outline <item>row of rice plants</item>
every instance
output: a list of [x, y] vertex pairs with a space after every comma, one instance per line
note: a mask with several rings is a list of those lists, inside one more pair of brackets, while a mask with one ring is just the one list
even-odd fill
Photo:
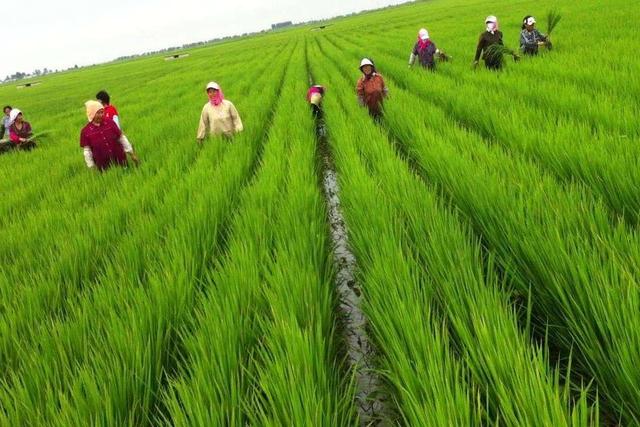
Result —
[[[632, 28], [627, 26], [616, 26], [613, 30], [604, 22], [621, 22], [639, 15], [636, 6], [623, 0], [613, 0], [605, 10], [597, 0], [589, 0], [569, 5], [562, 5], [554, 0], [542, 0], [532, 5], [507, 1], [494, 1], [488, 7], [486, 3], [463, 0], [433, 0], [363, 15], [337, 22], [323, 32], [348, 35], [363, 34], [372, 42], [360, 42], [361, 46], [374, 51], [370, 54], [375, 57], [375, 50], [390, 44], [404, 49], [395, 60], [402, 62], [407, 58], [415, 39], [418, 28], [427, 27], [437, 45], [453, 56], [454, 60], [444, 66], [442, 70], [452, 71], [461, 77], [475, 79], [470, 69], [479, 33], [483, 31], [483, 18], [489, 14], [498, 15], [506, 46], [517, 48], [522, 16], [533, 13], [538, 19], [538, 28], [545, 33], [548, 25], [543, 18], [549, 10], [559, 9], [563, 21], [554, 32], [554, 52], [539, 59], [521, 61], [516, 65], [507, 67], [508, 73], [522, 79], [545, 83], [554, 82], [563, 86], [572, 86], [582, 93], [591, 94], [591, 107], [584, 107], [580, 110], [596, 112], [598, 105], [612, 104], [637, 110], [637, 104], [633, 95], [640, 90], [640, 76], [637, 72], [637, 60], [627, 53], [635, 38]], [[592, 38], [594, 31], [598, 31], [600, 22], [584, 26], [595, 15], [602, 17], [603, 31], [611, 30], [611, 37]], [[624, 115], [630, 118], [629, 112], [625, 111]]]
[[[638, 377], [634, 355], [640, 347], [637, 275], [638, 246], [636, 233], [620, 225], [611, 225], [604, 205], [591, 197], [579, 185], [562, 188], [535, 166], [508, 157], [496, 147], [487, 147], [473, 134], [462, 129], [439, 109], [396, 86], [388, 78], [394, 99], [387, 103], [385, 120], [390, 130], [417, 164], [422, 175], [442, 189], [466, 215], [494, 253], [505, 270], [525, 295], [530, 291], [537, 323], [543, 329], [547, 327], [552, 344], [562, 349], [565, 357], [573, 352], [580, 371], [588, 380], [593, 376], [598, 381], [598, 393], [604, 398], [602, 405], [612, 417], [631, 422], [639, 417]], [[343, 63], [345, 54], [352, 56], [357, 53], [352, 49], [339, 51], [330, 43], [326, 43], [324, 50], [333, 61]], [[348, 68], [340, 71], [347, 76], [352, 75]]]
[[[79, 131], [86, 122], [82, 108], [84, 101], [94, 96], [98, 89], [107, 88], [120, 112], [125, 131], [133, 142], [147, 168], [164, 167], [162, 160], [173, 156], [174, 149], [181, 144], [191, 145], [203, 99], [203, 84], [215, 77], [231, 95], [235, 85], [245, 79], [238, 79], [238, 75], [256, 74], [268, 68], [272, 55], [280, 51], [289, 40], [284, 39], [262, 48], [265, 59], [249, 70], [244, 66], [251, 56], [248, 49], [238, 51], [234, 45], [224, 45], [195, 52], [188, 60], [172, 63], [153, 58], [103, 66], [67, 75], [54, 75], [46, 77], [37, 91], [18, 93], [19, 97], [14, 100], [15, 87], [0, 88], [10, 102], [25, 111], [28, 119], [38, 129], [50, 130], [52, 134], [42, 141], [38, 150], [28, 153], [16, 153], [0, 157], [0, 178], [5, 185], [0, 189], [1, 208], [9, 209], [14, 215], [0, 217], [0, 221], [15, 221], [16, 215], [24, 215], [27, 211], [46, 208], [41, 202], [57, 192], [50, 188], [81, 187], [87, 176], [78, 146]], [[23, 203], [13, 204], [13, 198], [19, 198]], [[55, 97], [55, 104], [49, 101]]]
[[[528, 333], [518, 328], [518, 317], [509, 297], [489, 268], [486, 274], [479, 243], [472, 240], [469, 233], [453, 215], [437, 202], [435, 197], [393, 152], [384, 135], [372, 125], [365, 112], [356, 111], [349, 95], [352, 91], [348, 80], [335, 78], [341, 72], [326, 61], [316, 67], [322, 77], [334, 76], [330, 98], [326, 102], [328, 122], [343, 184], [343, 202], [349, 222], [351, 235], [363, 272], [364, 290], [374, 331], [408, 318], [399, 315], [437, 307], [453, 337], [453, 347], [470, 374], [472, 387], [477, 390], [486, 421], [498, 420], [511, 425], [588, 425], [597, 423], [587, 404], [583, 394], [574, 413], [570, 408], [569, 388], [560, 386], [560, 376], [549, 368], [542, 349], [531, 345]], [[370, 262], [384, 245], [379, 242], [395, 224], [396, 243], [415, 259], [418, 282], [401, 282], [388, 272], [390, 283], [378, 284], [370, 280], [367, 270], [375, 267]], [[403, 349], [397, 337], [393, 340], [380, 340], [381, 353], [393, 354], [391, 348]], [[390, 307], [390, 298], [396, 291], [401, 297], [404, 311]], [[430, 348], [418, 350], [412, 349], [404, 357], [413, 358]], [[436, 424], [437, 417], [432, 414], [426, 424]], [[456, 424], [453, 419], [442, 418], [443, 424]], [[434, 377], [418, 377], [432, 382]], [[377, 211], [378, 217], [370, 216], [371, 211]], [[395, 384], [401, 391], [405, 384]], [[440, 414], [444, 417], [449, 413], [445, 410]], [[417, 420], [406, 420], [413, 425]], [[444, 405], [450, 400], [446, 395]], [[444, 399], [440, 394], [435, 400]], [[411, 334], [416, 330], [408, 327]]]
[[640, 90], [640, 77], [636, 71], [638, 61], [627, 53], [634, 40], [633, 28], [626, 26], [617, 26], [610, 37], [596, 38], [589, 37], [601, 26], [609, 28], [604, 22], [584, 26], [595, 14], [610, 22], [620, 22], [639, 15], [636, 6], [623, 0], [613, 0], [605, 10], [597, 0], [589, 0], [569, 5], [563, 5], [554, 0], [543, 0], [532, 4], [504, 1], [492, 2], [489, 7], [486, 3], [464, 0], [436, 0], [360, 17], [338, 23], [328, 29], [327, 33], [335, 32], [347, 35], [366, 29], [366, 37], [373, 39], [373, 43], [361, 44], [375, 49], [391, 44], [404, 47], [402, 58], [408, 58], [408, 49], [413, 46], [418, 28], [427, 26], [436, 44], [452, 55], [454, 60], [441, 68], [466, 78], [474, 79], [470, 69], [479, 33], [484, 30], [483, 19], [489, 14], [497, 15], [500, 20], [500, 28], [504, 35], [504, 44], [517, 49], [523, 16], [531, 14], [538, 18], [537, 26], [544, 34], [547, 30], [546, 13], [557, 9], [562, 16], [562, 22], [553, 32], [554, 51], [532, 60], [525, 58], [517, 64], [508, 65], [507, 72], [524, 80], [531, 80], [543, 83], [554, 82], [562, 86], [575, 86], [581, 93], [592, 94], [591, 106], [585, 106], [581, 110], [595, 112], [598, 104], [609, 103], [638, 108], [632, 94]]
[[[83, 187], [87, 193], [76, 193], [65, 187], [58, 189], [56, 199], [67, 198], [62, 204], [65, 208], [56, 219], [58, 227], [45, 223], [49, 230], [60, 230], [65, 221], [71, 221], [67, 240], [53, 232], [50, 242], [61, 247], [57, 250], [46, 250], [42, 259], [24, 259], [4, 271], [2, 306], [9, 312], [0, 325], [7, 333], [2, 335], [2, 348], [0, 352], [5, 372], [11, 370], [23, 360], [16, 348], [24, 349], [28, 342], [33, 343], [38, 341], [41, 325], [52, 316], [60, 318], [66, 315], [65, 308], [75, 303], [83, 289], [92, 290], [91, 282], [100, 279], [106, 266], [115, 265], [125, 274], [144, 277], [146, 264], [156, 256], [157, 248], [151, 243], [166, 233], [165, 229], [175, 222], [174, 211], [164, 211], [164, 206], [178, 194], [186, 194], [190, 191], [184, 184], [192, 171], [210, 164], [211, 160], [223, 156], [227, 147], [223, 144], [214, 145], [211, 157], [200, 157], [191, 170], [187, 169], [198, 150], [193, 142], [165, 151], [166, 161], [150, 162], [134, 174], [118, 174], [115, 178], [125, 185], [110, 186], [107, 198], [90, 209], [84, 201], [84, 194], [91, 195], [95, 189], [91, 187], [109, 182], [107, 177], [87, 179]], [[260, 75], [260, 69], [256, 69], [256, 75], [251, 74], [236, 90], [242, 91], [257, 83], [254, 79]], [[31, 230], [30, 237], [37, 237], [38, 228], [20, 224], [24, 230]], [[39, 224], [46, 215], [45, 210], [32, 219]], [[69, 212], [77, 210], [81, 218], [78, 222]], [[157, 189], [171, 187], [158, 196]], [[257, 80], [266, 85], [270, 82], [265, 78]], [[245, 108], [245, 102], [240, 101], [239, 108]], [[74, 227], [80, 227], [83, 233], [79, 234]], [[252, 124], [252, 129], [260, 129]], [[182, 203], [190, 202], [186, 198]], [[24, 271], [30, 271], [26, 277]]]
[[[150, 242], [135, 239], [121, 249], [130, 251], [118, 257], [94, 286], [94, 291], [86, 294], [71, 308], [66, 322], [54, 324], [50, 333], [42, 336], [39, 347], [23, 354], [25, 368], [19, 373], [13, 373], [3, 388], [0, 399], [6, 407], [6, 424], [52, 425], [120, 424], [152, 424], [158, 415], [155, 405], [168, 372], [175, 363], [174, 357], [180, 342], [174, 331], [190, 318], [198, 299], [198, 283], [212, 257], [220, 253], [225, 224], [231, 214], [237, 194], [252, 171], [258, 155], [263, 127], [269, 123], [270, 105], [266, 103], [251, 109], [258, 120], [248, 126], [246, 132], [236, 139], [236, 143], [221, 150], [205, 147], [198, 162], [169, 200], [170, 218], [173, 226]], [[155, 242], [155, 259], [145, 265], [146, 273], [143, 281], [139, 281], [136, 273], [125, 268], [136, 263], [135, 249]], [[280, 81], [265, 76], [264, 84], [249, 92], [276, 101]], [[285, 70], [287, 55], [283, 55], [271, 64], [273, 70]], [[149, 226], [153, 228], [156, 218], [148, 216]], [[121, 265], [122, 258], [135, 261]], [[201, 184], [215, 181], [215, 186]], [[223, 144], [219, 140], [210, 144]]]
[[328, 247], [323, 205], [317, 185], [311, 117], [300, 95], [305, 89], [302, 49], [297, 48], [283, 83], [285, 88], [275, 116], [260, 173], [243, 196], [233, 226], [228, 254], [208, 279], [208, 297], [193, 324], [185, 331], [187, 362], [182, 373], [172, 384], [166, 405], [170, 410], [168, 425], [353, 425], [355, 421], [352, 390], [340, 364], [334, 315], [335, 301], [327, 259]]
[[[508, 148], [535, 160], [566, 181], [581, 180], [608, 203], [615, 214], [626, 217], [634, 224], [638, 224], [640, 209], [640, 195], [636, 184], [640, 179], [638, 164], [640, 153], [638, 146], [632, 142], [639, 130], [632, 112], [613, 103], [599, 102], [596, 111], [588, 117], [581, 116], [582, 105], [588, 100], [578, 98], [573, 87], [564, 88], [555, 83], [543, 84], [509, 72], [498, 80], [493, 73], [480, 73], [451, 80], [447, 67], [442, 67], [445, 71], [434, 73], [409, 72], [398, 60], [392, 37], [390, 41], [375, 52], [380, 66], [404, 88], [432, 102], [468, 129], [475, 131], [490, 143], [496, 141]], [[549, 97], [562, 102], [555, 111], [550, 107]], [[342, 47], [342, 42], [332, 37], [332, 41]], [[353, 39], [352, 46], [357, 47], [360, 40]], [[538, 99], [535, 107], [529, 99]], [[515, 95], [519, 92], [524, 92], [521, 98]], [[538, 94], [553, 94], [546, 97]]]

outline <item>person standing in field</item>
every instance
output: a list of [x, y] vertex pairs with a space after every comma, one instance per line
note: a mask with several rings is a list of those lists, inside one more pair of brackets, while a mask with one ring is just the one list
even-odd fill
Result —
[[417, 58], [421, 66], [430, 70], [435, 70], [435, 61], [436, 55], [440, 53], [435, 44], [431, 40], [428, 31], [424, 28], [419, 31], [417, 41], [410, 56], [409, 63], [410, 67], [414, 65]]
[[207, 135], [216, 136], [223, 136], [229, 140], [235, 134], [243, 131], [243, 124], [236, 108], [233, 103], [225, 99], [221, 87], [215, 82], [211, 82], [206, 86], [206, 90], [209, 101], [204, 106], [202, 110], [197, 135], [197, 140], [201, 145]]
[[3, 108], [3, 112], [4, 114], [2, 120], [0, 124], [0, 140], [7, 141], [9, 138], [9, 129], [10, 113], [12, 109], [12, 107], [8, 105]]
[[318, 138], [322, 138], [326, 136], [326, 129], [324, 119], [324, 113], [322, 109], [322, 102], [325, 92], [325, 88], [321, 85], [315, 85], [308, 89], [307, 96], [307, 100], [311, 106], [313, 116], [315, 120], [316, 131], [316, 135]]
[[119, 114], [115, 106], [110, 103], [110, 95], [104, 90], [100, 90], [96, 95], [96, 99], [103, 105], [104, 109], [104, 120], [111, 120], [121, 129], [120, 119], [119, 118]]
[[[119, 114], [115, 106], [110, 103], [110, 95], [104, 90], [102, 90], [96, 94], [97, 100], [103, 105], [104, 109], [104, 120], [110, 120], [114, 122], [121, 131], [122, 129]], [[126, 144], [131, 145], [126, 135], [123, 132], [122, 137]]]
[[126, 138], [122, 138], [122, 133], [114, 121], [105, 119], [105, 107], [98, 101], [90, 100], [85, 103], [87, 119], [89, 123], [82, 129], [80, 139], [80, 145], [83, 150], [86, 164], [89, 169], [95, 169], [102, 171], [114, 165], [127, 166], [127, 153], [135, 165], [139, 164], [139, 160], [131, 145]]
[[358, 99], [361, 106], [367, 107], [370, 115], [377, 121], [381, 119], [383, 111], [383, 105], [384, 99], [388, 97], [388, 90], [383, 78], [377, 71], [374, 62], [368, 58], [364, 58], [361, 62], [360, 66], [360, 70], [364, 75], [358, 80], [356, 88]]
[[23, 114], [19, 109], [13, 108], [9, 115], [9, 120], [6, 122], [9, 129], [9, 142], [4, 144], [1, 149], [4, 152], [14, 149], [18, 149], [28, 151], [36, 147], [36, 143], [33, 139], [33, 132], [30, 123], [24, 120]]
[[498, 60], [497, 58], [487, 54], [487, 49], [491, 46], [496, 44], [500, 45], [504, 45], [503, 40], [503, 35], [499, 28], [498, 19], [494, 16], [488, 16], [485, 21], [486, 26], [486, 30], [480, 35], [474, 60], [474, 66], [478, 65], [481, 55], [487, 69], [497, 70], [502, 67], [502, 61]]
[[520, 50], [526, 55], [536, 56], [538, 53], [540, 46], [546, 46], [547, 48], [551, 48], [551, 43], [548, 36], [543, 35], [535, 26], [536, 22], [535, 18], [532, 16], [526, 16], [523, 21], [522, 29], [520, 37]]
[[315, 85], [310, 87], [307, 93], [307, 100], [311, 106], [312, 110], [313, 117], [317, 120], [321, 120], [323, 117], [322, 105], [323, 96], [324, 98], [325, 88], [321, 85]]

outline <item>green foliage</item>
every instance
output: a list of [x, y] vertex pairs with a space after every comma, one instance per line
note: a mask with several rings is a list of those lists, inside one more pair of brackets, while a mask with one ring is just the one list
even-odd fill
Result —
[[547, 35], [550, 35], [560, 21], [562, 17], [557, 11], [553, 10], [548, 12], [547, 17]]
[[487, 48], [485, 54], [488, 60], [492, 63], [497, 64], [501, 67], [504, 63], [504, 57], [508, 55], [513, 57], [514, 59], [518, 58], [517, 54], [511, 49], [503, 45], [499, 44], [493, 44]]
[[[563, 6], [562, 48], [542, 57], [526, 58], [500, 73], [469, 72], [465, 59], [441, 63], [435, 73], [408, 69], [405, 60], [418, 28], [427, 26], [435, 44], [455, 58], [472, 58], [486, 4], [464, 0], [434, 0], [341, 19], [320, 31], [300, 28], [193, 50], [188, 58], [169, 62], [156, 56], [43, 77], [41, 85], [18, 91], [14, 86], [0, 85], [0, 99], [24, 110], [36, 133], [38, 150], [3, 154], [0, 163], [0, 426], [134, 426], [358, 425], [359, 386], [344, 360], [345, 343], [334, 285], [334, 272], [312, 117], [304, 96], [310, 79], [327, 87], [324, 106], [330, 151], [339, 175], [341, 206], [357, 262], [356, 282], [376, 352], [372, 355], [387, 407], [378, 416], [389, 425], [474, 425], [557, 426], [632, 425], [640, 423], [640, 233], [640, 150], [638, 58], [627, 54], [637, 40], [632, 26], [610, 26], [610, 22], [637, 22], [636, 5], [616, 0], [605, 8], [595, 0]], [[77, 138], [86, 121], [82, 103], [105, 87], [120, 111], [123, 128], [142, 160], [140, 167], [93, 173], [85, 169]], [[231, 142], [211, 138], [198, 148], [194, 132], [209, 80], [218, 80], [241, 114], [246, 129]], [[362, 56], [372, 56], [390, 89], [383, 120], [376, 125], [358, 104], [353, 89]], [[491, 6], [501, 20], [506, 45], [516, 42], [523, 13], [522, 4], [501, 0]], [[562, 17], [551, 11], [546, 18], [550, 34]], [[557, 1], [543, 0], [534, 6], [552, 11]], [[513, 51], [499, 45], [493, 53], [502, 59]]]

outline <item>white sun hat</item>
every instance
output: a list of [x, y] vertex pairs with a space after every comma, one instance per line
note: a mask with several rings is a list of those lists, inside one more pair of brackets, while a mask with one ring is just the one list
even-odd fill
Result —
[[217, 90], [221, 90], [221, 89], [218, 83], [211, 81], [213, 82], [209, 82], [206, 87], [206, 90], [213, 89]]
[[18, 115], [22, 113], [20, 109], [15, 108], [11, 110], [9, 116], [9, 124], [11, 127], [15, 121]]
[[498, 20], [496, 16], [491, 15], [486, 18], [485, 23], [490, 23], [488, 22], [497, 23]]
[[427, 30], [423, 28], [424, 29], [420, 29], [419, 34], [420, 39], [424, 41], [428, 40], [429, 38], [429, 34]]
[[369, 65], [373, 67], [375, 67], [374, 66], [373, 62], [369, 59], [367, 58], [363, 58], [360, 65], [360, 69], [362, 69], [364, 66]]

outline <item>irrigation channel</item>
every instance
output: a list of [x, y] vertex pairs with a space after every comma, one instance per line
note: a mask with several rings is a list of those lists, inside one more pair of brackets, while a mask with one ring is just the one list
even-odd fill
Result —
[[335, 284], [339, 299], [339, 313], [342, 324], [347, 358], [350, 370], [355, 375], [356, 391], [356, 403], [361, 426], [385, 426], [388, 413], [386, 404], [387, 398], [384, 393], [381, 379], [376, 372], [374, 364], [375, 348], [369, 338], [367, 331], [367, 319], [362, 309], [362, 294], [356, 279], [357, 261], [349, 245], [347, 226], [341, 210], [339, 182], [328, 141], [326, 125], [321, 110], [315, 114], [317, 149], [320, 160], [323, 189], [327, 207], [327, 213], [333, 249], [333, 255], [336, 271]]

